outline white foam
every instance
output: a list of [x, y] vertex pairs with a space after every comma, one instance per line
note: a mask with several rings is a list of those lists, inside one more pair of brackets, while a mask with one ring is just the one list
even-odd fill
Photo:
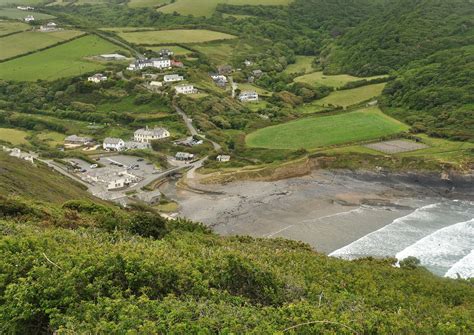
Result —
[[444, 276], [447, 277], [453, 278], [457, 278], [458, 276], [462, 278], [473, 278], [474, 276], [474, 250], [471, 250], [471, 252], [456, 263], [446, 272]]
[[347, 259], [353, 259], [366, 256], [385, 257], [395, 256], [396, 254], [414, 244], [419, 240], [445, 227], [465, 220], [469, 220], [473, 217], [472, 210], [468, 203], [462, 202], [451, 202], [447, 203], [437, 203], [424, 206], [405, 216], [396, 219], [390, 224], [385, 226], [380, 229], [368, 234], [344, 247], [333, 252], [329, 255]]
[[461, 222], [442, 228], [419, 240], [396, 254], [396, 258], [400, 260], [404, 259], [410, 256], [417, 257], [420, 261], [421, 265], [428, 267], [434, 272], [442, 275], [457, 262], [471, 252], [474, 246], [474, 219]]

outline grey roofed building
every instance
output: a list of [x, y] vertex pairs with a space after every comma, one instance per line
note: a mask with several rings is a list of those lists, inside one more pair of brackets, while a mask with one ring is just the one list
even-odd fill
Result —
[[175, 156], [176, 160], [190, 160], [194, 158], [194, 154], [183, 152], [177, 152]]
[[75, 144], [86, 144], [94, 141], [92, 140], [94, 139], [86, 137], [82, 137], [75, 135], [70, 135], [65, 138], [65, 142]]
[[105, 138], [103, 142], [105, 144], [119, 144], [122, 140], [123, 139], [117, 138], [112, 138], [108, 137], [110, 138]]
[[135, 149], [138, 150], [150, 149], [150, 144], [145, 142], [130, 141], [126, 141], [125, 144], [125, 148], [131, 150]]

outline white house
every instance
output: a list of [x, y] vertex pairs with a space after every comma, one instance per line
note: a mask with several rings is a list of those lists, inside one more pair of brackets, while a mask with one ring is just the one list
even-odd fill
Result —
[[98, 73], [90, 77], [88, 77], [88, 81], [90, 82], [99, 83], [107, 80], [107, 77], [100, 73]]
[[197, 93], [197, 91], [192, 84], [184, 84], [176, 86], [174, 88], [177, 94], [190, 94]]
[[165, 75], [163, 78], [164, 82], [175, 82], [184, 80], [184, 77], [177, 74], [173, 74], [169, 75]]
[[215, 74], [211, 73], [210, 76], [214, 81], [218, 81], [227, 82], [227, 77], [223, 75]]
[[34, 10], [34, 7], [26, 6], [17, 6], [16, 8], [20, 10], [26, 11], [30, 10]]
[[258, 93], [254, 91], [242, 91], [240, 95], [239, 94], [239, 99], [241, 102], [258, 101], [259, 99]]
[[116, 151], [121, 151], [125, 149], [125, 143], [122, 139], [118, 138], [105, 138], [103, 142], [103, 149], [107, 150], [107, 151], [111, 150]]
[[158, 127], [152, 129], [148, 129], [148, 127], [146, 128], [138, 129], [134, 134], [134, 140], [138, 142], [150, 143], [150, 141], [163, 139], [169, 137], [170, 135], [169, 131], [164, 128]]
[[41, 25], [40, 27], [40, 31], [43, 32], [49, 32], [58, 30], [57, 24], [53, 22], [50, 22], [45, 25]]
[[226, 162], [230, 161], [230, 156], [228, 155], [218, 155], [216, 158], [217, 161], [222, 162]]
[[159, 58], [154, 58], [150, 59], [153, 63], [153, 67], [158, 68], [170, 68], [171, 66], [171, 61], [169, 58], [165, 57], [161, 57]]
[[23, 19], [25, 20], [23, 21], [27, 22], [31, 22], [35, 20], [35, 18], [31, 15], [29, 15]]

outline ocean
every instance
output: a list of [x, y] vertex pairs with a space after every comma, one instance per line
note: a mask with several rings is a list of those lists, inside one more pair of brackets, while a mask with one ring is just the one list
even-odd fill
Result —
[[422, 205], [412, 212], [404, 216], [397, 218], [382, 228], [368, 234], [349, 244], [330, 253], [331, 256], [347, 259], [353, 259], [370, 256], [379, 257], [396, 257], [399, 261], [411, 256], [420, 260], [421, 265], [437, 275], [455, 278], [459, 277], [466, 278], [474, 277], [474, 201], [444, 200], [436, 203]]

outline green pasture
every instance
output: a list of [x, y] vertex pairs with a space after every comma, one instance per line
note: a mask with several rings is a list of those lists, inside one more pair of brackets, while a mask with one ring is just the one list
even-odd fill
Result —
[[287, 5], [293, 0], [175, 0], [175, 2], [169, 4], [158, 9], [160, 11], [166, 13], [172, 13], [176, 12], [182, 15], [205, 16], [211, 16], [214, 12], [216, 8], [217, 4], [223, 3], [233, 5]]
[[53, 45], [58, 43], [63, 42], [83, 34], [83, 32], [72, 30], [60, 30], [62, 31], [50, 32], [32, 32], [34, 31], [23, 32], [1, 38], [0, 60], [10, 58], [19, 55], [24, 54]]
[[[361, 77], [356, 77], [349, 75], [345, 74], [337, 75], [326, 75], [319, 71], [318, 72], [314, 72], [297, 77], [293, 80], [296, 82], [300, 82], [305, 83], [316, 86], [323, 85], [331, 87], [338, 88], [350, 82], [366, 79], [369, 80], [383, 77], [385, 76]], [[286, 70], [291, 67], [291, 64]], [[292, 73], [291, 71], [287, 73]], [[295, 66], [298, 68], [298, 65]], [[295, 71], [292, 72], [295, 73]]]
[[39, 79], [48, 80], [52, 80], [64, 77], [76, 76], [85, 73], [97, 70], [103, 69], [104, 65], [98, 62], [94, 62], [83, 59], [86, 57], [106, 53], [112, 53], [121, 49], [120, 47], [93, 35], [88, 35], [52, 48], [29, 55], [0, 63], [0, 78], [7, 80], [28, 81], [34, 81]]
[[64, 134], [52, 131], [43, 131], [40, 133], [36, 133], [36, 137], [40, 140], [47, 143], [50, 147], [55, 147], [64, 143], [64, 138], [67, 136]]
[[260, 87], [253, 84], [247, 83], [238, 83], [238, 89], [240, 89], [242, 91], [255, 91], [260, 95], [268, 96], [271, 95], [271, 92], [264, 89]]
[[310, 149], [327, 146], [369, 140], [375, 139], [407, 130], [409, 127], [400, 122], [395, 120], [384, 114], [376, 107], [371, 107], [352, 112], [328, 116], [319, 116], [305, 118], [281, 124], [260, 129], [246, 136], [246, 142], [249, 147], [256, 147], [272, 149], [297, 149], [301, 148]]
[[322, 106], [332, 105], [346, 107], [365, 101], [378, 96], [382, 93], [385, 83], [379, 83], [381, 84], [376, 84], [364, 86], [352, 89], [336, 91], [331, 93], [330, 95], [319, 100], [315, 101], [315, 104]]
[[6, 128], [0, 128], [0, 139], [1, 141], [5, 141], [11, 143], [12, 145], [16, 145], [27, 144], [28, 142], [25, 138], [29, 135], [28, 132], [21, 130]]
[[40, 13], [32, 11], [25, 11], [19, 10], [15, 8], [0, 8], [0, 17], [4, 17], [10, 19], [23, 19], [27, 16], [29, 15], [33, 15], [36, 20], [45, 20], [54, 18], [54, 16], [48, 14]]
[[[314, 57], [310, 56], [296, 56], [296, 60], [294, 64], [287, 65], [289, 66], [283, 71], [288, 74], [299, 73], [309, 73], [313, 71], [312, 63], [314, 59]], [[312, 75], [307, 75], [310, 76]], [[297, 77], [300, 78], [302, 77]]]
[[2, 36], [16, 32], [28, 30], [32, 27], [22, 22], [14, 21], [1, 21], [0, 19], [0, 36]]
[[119, 36], [128, 42], [141, 45], [154, 45], [172, 43], [198, 43], [216, 40], [232, 39], [236, 36], [219, 32], [201, 29], [177, 29], [175, 30], [168, 30], [150, 31], [150, 30], [130, 32], [118, 32]]
[[41, 0], [0, 0], [0, 7], [1, 7], [13, 4], [18, 5], [35, 5], [44, 3], [47, 1]]

